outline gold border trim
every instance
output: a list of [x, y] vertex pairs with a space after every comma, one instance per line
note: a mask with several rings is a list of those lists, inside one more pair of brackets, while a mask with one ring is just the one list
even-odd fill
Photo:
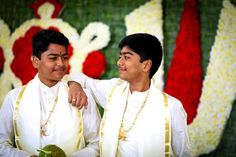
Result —
[[171, 128], [170, 115], [168, 101], [167, 95], [163, 92], [164, 100], [165, 120], [165, 140], [164, 151], [165, 157], [170, 157], [171, 153], [170, 154], [171, 142]]
[[17, 120], [19, 109], [18, 111], [19, 107], [19, 104], [22, 98], [22, 97], [27, 85], [26, 85], [24, 86], [23, 86], [19, 94], [18, 93], [18, 97], [17, 97], [14, 111], [13, 116], [13, 126], [15, 138], [15, 143], [17, 148], [21, 150], [22, 150], [22, 147], [20, 146], [19, 139], [19, 134], [17, 128]]

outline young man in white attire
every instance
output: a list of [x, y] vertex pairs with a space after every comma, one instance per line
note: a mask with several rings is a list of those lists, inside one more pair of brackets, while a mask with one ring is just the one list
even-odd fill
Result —
[[[155, 82], [152, 78], [160, 66], [162, 58], [162, 48], [158, 39], [153, 35], [142, 33], [136, 33], [125, 37], [119, 44], [119, 48], [121, 48], [120, 56], [117, 62], [119, 73], [119, 78], [114, 78], [110, 80], [96, 80], [88, 77], [82, 74], [77, 76], [73, 76], [73, 80], [80, 83], [84, 87], [91, 91], [96, 101], [105, 109], [100, 128], [100, 150], [101, 156], [108, 157], [163, 157], [165, 156], [192, 157], [191, 153], [187, 129], [187, 115], [180, 101], [158, 89]], [[71, 83], [70, 87], [75, 89], [77, 83]]]
[[75, 157], [74, 156], [94, 157], [99, 155], [99, 133], [100, 117], [97, 110], [95, 101], [93, 100], [92, 96], [87, 93], [88, 101], [88, 108], [80, 110], [68, 103], [68, 90], [67, 81], [61, 80], [68, 70], [68, 49], [69, 41], [62, 33], [51, 30], [42, 30], [33, 37], [32, 43], [33, 53], [31, 58], [33, 65], [38, 71], [34, 78], [25, 86], [11, 90], [7, 95], [0, 111], [0, 157], [15, 157], [38, 156], [38, 150], [49, 144], [55, 144], [64, 150], [67, 156]]

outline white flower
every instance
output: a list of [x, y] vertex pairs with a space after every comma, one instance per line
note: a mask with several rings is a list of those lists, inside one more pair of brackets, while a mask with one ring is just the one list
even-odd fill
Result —
[[236, 66], [235, 62], [236, 54], [236, 15], [236, 8], [228, 0], [224, 0], [224, 7], [221, 12], [218, 27], [217, 34], [215, 38], [215, 42], [210, 53], [211, 55], [209, 64], [207, 68], [207, 73], [203, 85], [202, 93], [199, 104], [197, 117], [194, 120], [188, 127], [194, 157], [204, 153], [208, 153], [212, 151], [216, 148], [220, 141], [227, 119], [229, 118], [232, 107], [233, 102], [235, 98], [236, 88]]
[[0, 76], [0, 96], [0, 108], [1, 106], [3, 101], [6, 95], [12, 88], [12, 79], [14, 76], [11, 71], [10, 68], [10, 59], [9, 59], [11, 56], [9, 49], [10, 45], [9, 38], [10, 40], [10, 30], [8, 26], [8, 25], [5, 24], [3, 20], [0, 20], [0, 47], [2, 48], [4, 57], [5, 59], [3, 72]]
[[88, 24], [88, 25], [82, 32], [80, 38], [78, 42], [78, 46], [76, 48], [75, 46], [75, 51], [73, 55], [70, 59], [70, 65], [72, 65], [70, 73], [75, 74], [77, 74], [82, 71], [82, 65], [86, 58], [88, 54], [89, 53], [96, 50], [99, 50], [107, 46], [109, 41], [110, 41], [110, 34], [109, 27], [101, 22], [92, 22]]

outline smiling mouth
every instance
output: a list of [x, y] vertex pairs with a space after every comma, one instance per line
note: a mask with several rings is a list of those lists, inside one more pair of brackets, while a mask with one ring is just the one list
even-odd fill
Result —
[[126, 71], [126, 68], [120, 68], [119, 66], [118, 70], [121, 71]]
[[54, 72], [63, 73], [65, 72], [65, 69], [57, 69], [53, 70]]

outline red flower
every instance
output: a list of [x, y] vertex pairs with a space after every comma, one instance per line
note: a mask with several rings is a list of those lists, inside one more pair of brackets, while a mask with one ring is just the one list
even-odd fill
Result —
[[2, 47], [0, 47], [0, 73], [3, 71], [4, 65], [5, 60]]
[[171, 95], [177, 98], [182, 102], [184, 107], [188, 114], [188, 124], [192, 122], [196, 115], [199, 102], [200, 102], [200, 98], [202, 86], [202, 78], [201, 55], [200, 32], [199, 12], [197, 6], [197, 0], [185, 0], [185, 4], [183, 13], [180, 24], [180, 29], [176, 41], [176, 46], [174, 51], [174, 55], [168, 73], [166, 84], [165, 91]]
[[82, 70], [84, 74], [93, 78], [100, 78], [103, 73], [105, 72], [106, 68], [106, 60], [104, 55], [99, 51], [94, 51], [90, 53], [89, 53], [85, 60], [83, 64], [83, 68]]
[[37, 18], [41, 18], [39, 14], [38, 13], [39, 7], [43, 5], [43, 4], [47, 2], [52, 4], [55, 8], [53, 14], [52, 12], [51, 18], [57, 18], [60, 14], [63, 8], [64, 4], [56, 1], [57, 0], [38, 0], [34, 3], [31, 3], [30, 5], [30, 9], [31, 7], [34, 13], [34, 16]]
[[16, 76], [16, 77], [20, 78], [23, 84], [25, 84], [34, 77], [34, 76], [37, 72], [34, 67], [33, 67], [31, 62], [32, 46], [32, 36], [39, 31], [43, 29], [39, 27], [32, 27], [26, 32], [25, 36], [21, 37], [14, 42], [12, 50], [13, 50], [14, 58], [12, 63], [11, 64], [11, 68], [12, 70]]

